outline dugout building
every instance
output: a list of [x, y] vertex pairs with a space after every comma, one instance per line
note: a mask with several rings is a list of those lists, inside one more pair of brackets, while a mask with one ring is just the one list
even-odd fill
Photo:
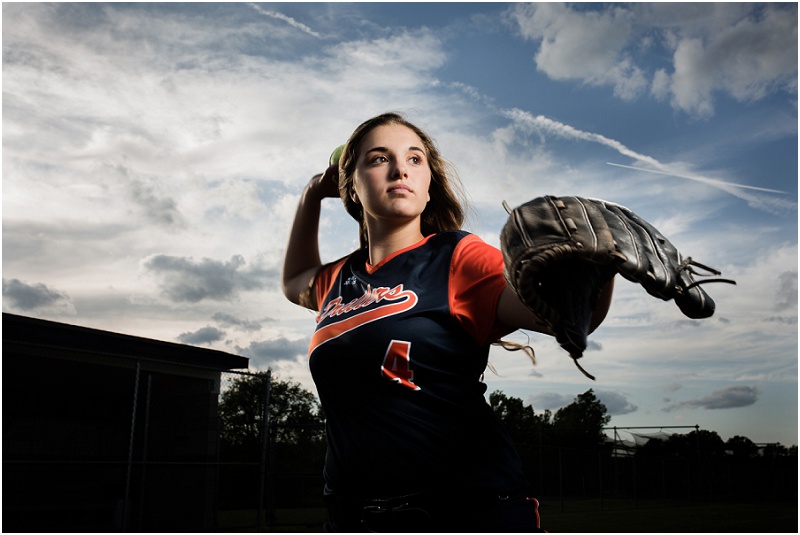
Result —
[[249, 367], [247, 358], [217, 351], [3, 313], [3, 422], [2, 529], [6, 532], [143, 531], [213, 532], [218, 471], [219, 423], [217, 411], [221, 373]]

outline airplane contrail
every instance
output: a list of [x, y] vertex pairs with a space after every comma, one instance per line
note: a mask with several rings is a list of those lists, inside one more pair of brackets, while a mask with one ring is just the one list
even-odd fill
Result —
[[673, 172], [662, 171], [626, 165], [609, 162], [605, 162], [609, 165], [617, 167], [646, 172], [688, 179], [697, 181], [711, 185], [720, 186], [725, 186], [741, 188], [765, 192], [785, 194], [785, 191], [767, 188], [746, 185], [711, 179], [710, 178], [688, 175], [680, 174]]
[[677, 173], [670, 171], [668, 166], [650, 156], [636, 152], [617, 140], [596, 133], [584, 131], [541, 115], [536, 116], [526, 111], [515, 108], [503, 112], [504, 115], [518, 123], [534, 129], [551, 133], [560, 137], [587, 141], [604, 145], [620, 154], [657, 169], [637, 167], [607, 162], [607, 164], [618, 167], [693, 180], [723, 189], [736, 196], [743, 198], [744, 194], [731, 188], [746, 189], [763, 192], [785, 194], [786, 192], [779, 190], [739, 184], [697, 176]]
[[317, 38], [323, 38], [319, 33], [314, 31], [306, 25], [299, 22], [291, 17], [279, 12], [266, 10], [260, 7], [258, 4], [250, 3], [249, 6], [261, 14], [265, 16], [284, 21], [291, 26], [307, 34]]

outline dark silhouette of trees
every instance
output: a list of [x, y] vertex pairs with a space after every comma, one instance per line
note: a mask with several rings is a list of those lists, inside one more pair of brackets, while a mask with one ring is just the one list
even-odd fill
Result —
[[489, 395], [489, 403], [508, 431], [514, 441], [520, 444], [545, 444], [551, 446], [555, 445], [576, 448], [596, 448], [606, 443], [602, 428], [610, 421], [605, 405], [596, 398], [592, 389], [577, 396], [571, 404], [558, 410], [554, 416], [548, 409], [537, 415], [531, 405], [526, 405], [518, 398], [506, 396], [502, 391], [496, 391]]
[[645, 444], [637, 449], [637, 455], [646, 456], [656, 456], [675, 457], [684, 459], [707, 458], [718, 458], [726, 455], [726, 444], [716, 432], [699, 429], [686, 434], [674, 434], [665, 439], [651, 439]]
[[749, 439], [749, 438], [737, 435], [728, 439], [725, 444], [726, 450], [730, 452], [735, 458], [749, 458], [757, 456], [759, 451], [758, 446]]
[[521, 399], [507, 396], [501, 391], [495, 391], [489, 395], [489, 404], [502, 422], [514, 441], [521, 444], [539, 443], [544, 432], [549, 435], [552, 427], [552, 414], [548, 409], [541, 415], [537, 415], [531, 405], [524, 405]]
[[[489, 394], [489, 403], [515, 442], [521, 445], [535, 445], [587, 449], [596, 449], [607, 445], [607, 440], [603, 430], [611, 420], [606, 407], [590, 389], [582, 394], [577, 395], [572, 403], [558, 410], [554, 414], [548, 409], [538, 415], [530, 404], [525, 405], [521, 399], [509, 396], [498, 390]], [[714, 431], [698, 429], [685, 434], [674, 434], [665, 439], [652, 438], [636, 449], [636, 455], [647, 456], [673, 457], [684, 459], [733, 457], [737, 459], [760, 458], [797, 457], [797, 446], [786, 447], [778, 443], [757, 445], [746, 437], [737, 435], [725, 441]]]
[[787, 448], [779, 443], [772, 443], [764, 446], [762, 455], [767, 458], [790, 457], [797, 457], [798, 453], [798, 445], [793, 445]]
[[552, 413], [548, 411], [537, 414], [532, 406], [499, 390], [489, 395], [489, 403], [517, 446], [526, 472], [535, 487], [533, 492], [543, 495], [584, 496], [612, 495], [616, 497], [653, 498], [675, 497], [692, 500], [712, 500], [740, 497], [742, 489], [747, 489], [748, 496], [777, 500], [796, 499], [797, 445], [787, 448], [779, 444], [755, 444], [747, 437], [735, 436], [725, 441], [714, 431], [695, 428], [692, 432], [671, 434], [665, 439], [652, 438], [637, 447], [618, 447], [604, 433], [611, 419], [605, 406], [590, 389], [574, 398], [572, 403]]
[[605, 440], [603, 429], [609, 422], [611, 418], [607, 413], [607, 409], [604, 404], [597, 399], [592, 389], [588, 389], [585, 393], [577, 395], [573, 403], [556, 411], [553, 420], [553, 426], [555, 433], [556, 444], [563, 446], [586, 448], [593, 448], [604, 444]]
[[[218, 408], [220, 424], [220, 460], [231, 464], [220, 472], [220, 490], [227, 499], [224, 507], [256, 507], [259, 496], [268, 495], [272, 506], [314, 502], [320, 495], [319, 485], [314, 479], [289, 477], [285, 474], [306, 473], [316, 476], [321, 474], [324, 457], [324, 421], [319, 403], [313, 393], [304, 389], [299, 383], [268, 376], [268, 371], [253, 374], [235, 376], [221, 392]], [[268, 381], [269, 385], [269, 435], [265, 433], [264, 413]], [[274, 485], [280, 485], [281, 492], [273, 493]], [[269, 487], [265, 490], [264, 477], [269, 481]]]
[[[227, 389], [222, 392], [219, 404], [220, 436], [223, 445], [233, 449], [241, 449], [249, 452], [261, 447], [261, 439], [264, 428], [264, 406], [267, 387], [267, 372], [259, 372], [255, 374], [238, 376], [234, 379]], [[271, 440], [276, 443], [297, 444], [321, 439], [320, 427], [324, 421], [319, 403], [313, 393], [306, 390], [298, 383], [272, 377], [270, 388], [269, 419], [272, 434]]]

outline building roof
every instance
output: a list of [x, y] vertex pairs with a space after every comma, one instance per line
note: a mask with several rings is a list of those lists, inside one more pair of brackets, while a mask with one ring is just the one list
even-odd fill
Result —
[[36, 353], [89, 354], [114, 358], [142, 359], [221, 370], [248, 369], [248, 358], [216, 350], [128, 335], [34, 318], [7, 313], [2, 314], [2, 326], [3, 350], [13, 349], [27, 353]]

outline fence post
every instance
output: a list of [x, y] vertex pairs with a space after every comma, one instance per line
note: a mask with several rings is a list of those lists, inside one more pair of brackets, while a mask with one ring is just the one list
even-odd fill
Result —
[[153, 375], [148, 371], [147, 376], [144, 420], [142, 456], [141, 461], [141, 477], [139, 495], [139, 501], [138, 527], [140, 531], [144, 524], [144, 518], [145, 508], [144, 501], [147, 494], [146, 481], [147, 462], [150, 416], [150, 407]]
[[546, 478], [544, 473], [543, 448], [543, 426], [540, 426], [539, 431], [539, 475], [538, 479], [540, 491], [539, 491], [543, 497], [546, 492], [545, 485]]
[[637, 459], [635, 455], [631, 457], [632, 467], [633, 486], [634, 504], [634, 509], [638, 509], [638, 488], [637, 465]]
[[600, 504], [600, 511], [604, 510], [604, 502], [603, 465], [603, 454], [602, 450], [598, 452], [598, 470], [599, 482]]
[[129, 531], [129, 509], [130, 491], [132, 474], [133, 454], [135, 427], [137, 414], [138, 396], [140, 375], [141, 365], [141, 361], [137, 360], [136, 367], [133, 398], [130, 433], [129, 440], [129, 451], [128, 455], [125, 491], [122, 514], [122, 531], [125, 532]]
[[264, 399], [264, 404], [262, 418], [262, 447], [260, 463], [260, 479], [259, 498], [257, 523], [258, 527], [257, 530], [261, 531], [264, 523], [267, 475], [267, 464], [268, 452], [270, 441], [270, 430], [269, 411], [271, 384], [271, 369], [266, 372]]
[[563, 477], [563, 473], [562, 452], [563, 448], [559, 446], [558, 451], [558, 462], [559, 484], [560, 508], [562, 514], [564, 511], [564, 500]]

